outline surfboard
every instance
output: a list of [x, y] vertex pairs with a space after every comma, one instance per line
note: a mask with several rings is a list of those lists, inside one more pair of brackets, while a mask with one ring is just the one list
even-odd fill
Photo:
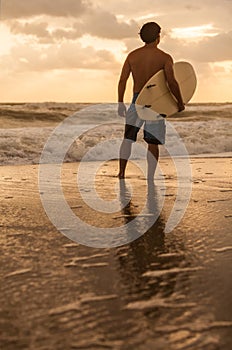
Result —
[[[137, 112], [141, 120], [156, 120], [160, 118], [160, 115], [170, 116], [179, 111], [178, 110], [176, 100], [169, 89], [165, 77], [164, 70], [160, 70], [160, 71], [150, 78], [138, 95], [135, 105]], [[182, 97], [184, 104], [188, 103], [192, 97], [195, 91], [197, 83], [197, 80], [195, 72], [191, 64], [187, 62], [181, 62], [177, 62], [173, 65], [175, 77], [179, 85]]]

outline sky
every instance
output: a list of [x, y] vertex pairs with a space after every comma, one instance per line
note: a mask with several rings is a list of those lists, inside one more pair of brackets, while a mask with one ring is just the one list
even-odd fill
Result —
[[[191, 102], [232, 102], [232, 28], [231, 24], [232, 6], [232, 0], [164, 0], [47, 0], [0, 0], [1, 5], [0, 20], [0, 87], [1, 95], [0, 102], [42, 102], [46, 101], [69, 102], [117, 102], [117, 85], [122, 65], [129, 52], [143, 45], [137, 34], [144, 23], [152, 21], [159, 23], [162, 29], [159, 48], [170, 54], [175, 61], [187, 61], [191, 63], [196, 71], [198, 82], [197, 90]], [[131, 100], [132, 88], [132, 82], [131, 77], [127, 86], [126, 97], [127, 101]]]

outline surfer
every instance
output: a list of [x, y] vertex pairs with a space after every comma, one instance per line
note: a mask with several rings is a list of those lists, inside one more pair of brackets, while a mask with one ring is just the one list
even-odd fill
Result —
[[[141, 39], [145, 45], [136, 49], [129, 53], [123, 65], [118, 85], [118, 114], [122, 117], [126, 118], [124, 138], [120, 149], [119, 172], [118, 177], [121, 179], [125, 177], [125, 172], [128, 160], [130, 156], [131, 152], [132, 143], [136, 141], [138, 132], [144, 121], [139, 119], [133, 106], [142, 88], [151, 77], [162, 69], [164, 70], [166, 80], [170, 90], [175, 97], [177, 102], [178, 112], [183, 111], [185, 107], [182, 99], [180, 89], [174, 75], [173, 66], [173, 60], [171, 56], [157, 47], [160, 41], [160, 36], [161, 28], [156, 22], [148, 22], [142, 26], [139, 34]], [[153, 122], [145, 122], [144, 131], [144, 139], [148, 145], [147, 157], [148, 167], [148, 179], [153, 181], [157, 163], [159, 158], [159, 144], [163, 144], [164, 140], [159, 139], [154, 136], [154, 128], [157, 125]], [[132, 104], [128, 111], [124, 103], [124, 95], [126, 88], [127, 81], [130, 75], [132, 72], [133, 82], [133, 97]], [[158, 123], [163, 129], [164, 136], [165, 134], [165, 124], [163, 119], [162, 123]]]

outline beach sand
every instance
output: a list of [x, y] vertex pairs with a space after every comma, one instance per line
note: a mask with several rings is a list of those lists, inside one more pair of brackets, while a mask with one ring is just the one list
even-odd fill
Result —
[[[167, 158], [161, 158], [160, 164], [165, 180], [166, 191], [164, 193], [158, 178], [150, 194], [144, 175], [130, 163], [125, 184], [134, 189], [132, 199], [124, 210], [109, 214], [97, 212], [87, 206], [81, 198], [76, 185], [78, 163], [64, 163], [62, 180], [65, 197], [73, 212], [90, 225], [108, 228], [121, 226], [139, 214], [147, 198], [152, 214], [157, 198], [164, 198], [164, 203], [160, 216], [152, 227], [133, 243], [113, 248], [90, 248], [72, 241], [60, 233], [49, 220], [41, 203], [38, 185], [38, 165], [14, 166], [1, 166], [0, 171], [1, 218], [1, 264], [0, 325], [1, 331], [0, 348], [5, 350], [26, 349], [40, 350], [77, 349], [147, 349], [165, 349], [172, 350], [183, 349], [228, 350], [232, 348], [232, 311], [231, 292], [232, 288], [231, 255], [232, 247], [231, 224], [232, 217], [231, 196], [232, 191], [230, 173], [232, 158], [191, 158], [192, 172], [192, 194], [184, 216], [178, 225], [171, 233], [164, 233], [165, 226], [177, 195], [177, 181], [173, 162]], [[118, 161], [109, 161], [100, 167], [95, 180], [95, 188], [102, 200], [113, 200], [116, 196], [118, 179], [113, 176], [117, 173]]]

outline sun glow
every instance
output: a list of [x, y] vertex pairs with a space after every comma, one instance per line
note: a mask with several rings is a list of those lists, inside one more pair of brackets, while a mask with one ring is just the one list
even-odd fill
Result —
[[0, 49], [0, 55], [4, 55], [8, 53], [10, 53], [9, 52], [11, 48], [14, 44], [15, 41], [14, 40], [10, 32], [9, 28], [5, 25], [1, 23], [0, 24], [0, 40], [1, 44]]
[[206, 25], [197, 26], [189, 27], [177, 28], [173, 28], [171, 32], [171, 36], [174, 38], [185, 39], [200, 39], [203, 37], [209, 37], [216, 36], [218, 33], [211, 23]]

